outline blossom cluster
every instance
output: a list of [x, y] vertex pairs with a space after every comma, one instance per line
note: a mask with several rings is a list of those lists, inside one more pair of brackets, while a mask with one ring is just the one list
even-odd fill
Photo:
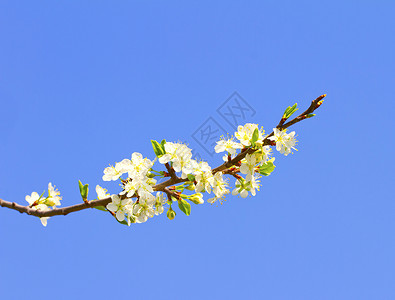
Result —
[[221, 172], [213, 174], [211, 168], [207, 162], [203, 161], [198, 161], [192, 158], [192, 150], [182, 143], [176, 143], [168, 142], [164, 144], [165, 154], [159, 158], [159, 162], [163, 164], [171, 162], [171, 165], [175, 172], [182, 172], [181, 177], [183, 179], [191, 179], [190, 189], [194, 189], [196, 193], [206, 192], [210, 194], [212, 192], [214, 193], [214, 197], [209, 199], [208, 202], [212, 203], [219, 199], [223, 198], [225, 194], [229, 193], [228, 188], [227, 190], [228, 182], [223, 177]]
[[[157, 181], [152, 175], [150, 171], [156, 159], [152, 161], [148, 158], [144, 158], [141, 153], [136, 152], [132, 154], [131, 159], [125, 159], [117, 163], [113, 166], [108, 167], [104, 170], [103, 181], [118, 180], [123, 174], [127, 174], [127, 178], [122, 181], [123, 191], [116, 195], [111, 195], [111, 202], [105, 207], [112, 212], [119, 222], [125, 221], [129, 226], [132, 223], [143, 223], [155, 215], [161, 214], [164, 210], [163, 207], [164, 202], [163, 194], [159, 192], [154, 197], [153, 188]], [[96, 188], [99, 200], [108, 196], [105, 190], [98, 185]]]
[[[203, 193], [214, 194], [206, 201], [212, 204], [216, 202], [222, 203], [226, 195], [230, 193], [228, 180], [225, 175], [234, 176], [236, 180], [232, 195], [240, 195], [243, 199], [249, 195], [255, 196], [260, 187], [260, 180], [263, 175], [268, 176], [274, 169], [271, 145], [276, 144], [276, 149], [281, 153], [288, 155], [294, 147], [296, 143], [294, 131], [287, 135], [286, 130], [279, 130], [275, 128], [272, 136], [268, 137], [263, 129], [256, 124], [248, 123], [243, 126], [239, 126], [233, 137], [222, 138], [217, 142], [214, 151], [218, 153], [225, 152], [223, 159], [226, 163], [245, 151], [245, 155], [235, 163], [233, 167], [220, 171], [214, 171], [206, 161], [199, 161], [192, 158], [192, 150], [186, 144], [179, 142], [168, 142], [164, 140], [160, 143], [153, 141], [154, 151], [157, 157], [153, 160], [144, 157], [139, 153], [133, 153], [131, 159], [125, 159], [104, 170], [103, 180], [107, 181], [120, 179], [123, 190], [118, 194], [110, 195], [106, 194], [106, 190], [97, 185], [96, 189], [99, 199], [111, 197], [111, 201], [106, 207], [116, 218], [120, 222], [128, 224], [145, 222], [149, 219], [164, 212], [165, 206], [169, 206], [167, 216], [172, 220], [176, 214], [172, 207], [173, 202], [177, 201], [181, 210], [187, 214], [191, 211], [189, 201], [198, 205], [204, 203]], [[172, 178], [174, 174], [181, 184], [173, 186], [173, 190], [162, 190], [155, 193], [156, 176]], [[153, 169], [156, 159], [161, 164], [166, 166], [167, 171], [157, 171]], [[194, 194], [187, 194], [186, 191], [192, 191]], [[126, 178], [122, 178], [122, 174], [127, 174]], [[167, 193], [167, 200], [166, 200], [163, 193]], [[265, 139], [271, 141], [265, 143]]]
[[[248, 123], [243, 126], [239, 126], [233, 136], [221, 138], [216, 144], [214, 149], [216, 153], [224, 153], [223, 157], [225, 167], [213, 170], [207, 162], [192, 158], [192, 149], [182, 142], [168, 142], [164, 140], [160, 143], [152, 141], [153, 146], [156, 156], [153, 160], [146, 158], [140, 153], [134, 152], [129, 159], [124, 159], [104, 169], [104, 174], [101, 178], [105, 181], [120, 181], [122, 189], [118, 194], [109, 194], [105, 188], [96, 185], [97, 200], [105, 200], [106, 206], [98, 209], [107, 210], [121, 223], [129, 225], [133, 223], [142, 223], [155, 216], [163, 213], [167, 206], [167, 217], [172, 220], [176, 214], [172, 207], [176, 201], [181, 211], [189, 216], [191, 208], [190, 203], [199, 204], [204, 203], [203, 193], [213, 194], [206, 202], [213, 204], [217, 201], [222, 204], [227, 194], [238, 195], [245, 199], [248, 195], [255, 196], [261, 185], [261, 176], [268, 176], [275, 169], [271, 146], [276, 146], [277, 151], [285, 155], [291, 153], [296, 143], [295, 132], [288, 133], [275, 127], [271, 135], [265, 135], [265, 131], [256, 124]], [[47, 197], [40, 196], [35, 192], [25, 197], [31, 208], [41, 211], [45, 211], [60, 205], [61, 198], [58, 191], [49, 183]], [[88, 189], [80, 183], [81, 195], [87, 204], [87, 197]], [[154, 169], [156, 161], [165, 166], [167, 171], [158, 171]], [[157, 185], [156, 177], [168, 179], [168, 185]], [[236, 179], [234, 188], [231, 193], [229, 180], [226, 176], [231, 176]], [[40, 219], [45, 227], [47, 223], [47, 217]]]
[[[51, 182], [48, 185], [48, 195], [47, 197], [43, 197], [43, 196], [45, 192], [40, 195], [36, 192], [32, 192], [32, 194], [30, 195], [26, 195], [25, 199], [29, 204], [30, 207], [35, 210], [42, 211], [47, 211], [53, 209], [57, 208], [56, 207], [61, 205], [60, 201], [62, 198], [59, 191], [53, 186]], [[43, 226], [47, 226], [47, 221], [50, 217], [41, 217], [40, 219]]]

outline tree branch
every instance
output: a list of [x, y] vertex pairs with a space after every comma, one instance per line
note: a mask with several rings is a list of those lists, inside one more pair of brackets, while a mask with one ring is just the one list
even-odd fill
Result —
[[[110, 196], [106, 198], [97, 200], [93, 200], [66, 207], [43, 211], [37, 210], [32, 207], [20, 205], [14, 202], [11, 202], [0, 199], [0, 206], [15, 210], [19, 212], [38, 217], [50, 217], [60, 215], [66, 215], [70, 213], [80, 211], [88, 208], [92, 208], [100, 206], [105, 206], [112, 201]], [[313, 100], [308, 109], [301, 114], [290, 121], [284, 124], [285, 120], [281, 119], [279, 124], [275, 127], [281, 130], [285, 129], [307, 118], [309, 114], [313, 113], [322, 103], [322, 99], [327, 95], [324, 94]], [[247, 150], [243, 151], [232, 159], [213, 169], [212, 172], [214, 174], [222, 171], [226, 174], [237, 176], [235, 170], [228, 170], [235, 166], [248, 154], [254, 153], [257, 150], [252, 148], [247, 148]], [[166, 181], [156, 185], [152, 188], [156, 191], [161, 191], [172, 196], [173, 192], [168, 189], [169, 186], [188, 181], [188, 179], [183, 179], [178, 177], [173, 169], [168, 163], [166, 166], [171, 178]], [[263, 145], [272, 145], [272, 142], [268, 138], [274, 135], [273, 131], [263, 139]], [[126, 195], [119, 195], [122, 199], [126, 198]]]

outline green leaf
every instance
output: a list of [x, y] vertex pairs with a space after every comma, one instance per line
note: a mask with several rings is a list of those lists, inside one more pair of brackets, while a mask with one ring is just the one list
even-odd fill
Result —
[[286, 109], [284, 113], [283, 118], [288, 119], [292, 114], [298, 110], [297, 105], [297, 103], [295, 103], [292, 107], [290, 106]]
[[83, 185], [79, 179], [79, 185], [80, 193], [83, 199], [86, 200], [88, 197], [89, 187], [88, 189], [89, 185], [87, 184]]
[[166, 154], [165, 148], [164, 145], [166, 144], [166, 140], [164, 138], [161, 142], [161, 146], [164, 154]]
[[259, 135], [259, 130], [260, 129], [256, 128], [253, 133], [251, 141], [252, 145], [255, 145], [255, 143], [258, 139]]
[[152, 145], [155, 153], [157, 157], [159, 157], [163, 155], [164, 154], [165, 154], [162, 148], [161, 144], [160, 144], [155, 140], [151, 140]]
[[191, 206], [186, 200], [182, 199], [178, 199], [178, 205], [181, 211], [185, 213], [188, 217], [190, 214], [191, 210]]
[[291, 108], [289, 105], [288, 107], [285, 111], [283, 117], [285, 118], [288, 114]]
[[185, 188], [183, 185], [178, 185], [180, 186], [176, 186], [176, 190], [178, 190], [182, 192]]
[[79, 188], [81, 193], [82, 193], [83, 187], [84, 186], [79, 179]]
[[188, 180], [194, 182], [195, 180], [195, 176], [191, 174], [188, 174], [187, 176]]
[[107, 211], [107, 209], [103, 206], [96, 206], [93, 208], [103, 211]]
[[269, 161], [265, 163], [259, 168], [259, 173], [265, 176], [269, 176], [274, 170], [275, 169], [275, 165], [270, 161]]
[[292, 114], [298, 110], [297, 105], [297, 103], [295, 103], [290, 109], [290, 110], [287, 115], [287, 118], [289, 118]]

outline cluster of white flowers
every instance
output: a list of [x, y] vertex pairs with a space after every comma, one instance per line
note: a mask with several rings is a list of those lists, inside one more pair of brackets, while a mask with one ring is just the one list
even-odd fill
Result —
[[229, 184], [227, 180], [223, 178], [223, 173], [221, 172], [217, 172], [213, 177], [213, 185], [212, 183], [213, 191], [215, 197], [208, 199], [207, 201], [212, 204], [218, 200], [222, 203], [223, 198], [224, 200], [225, 195], [229, 193], [228, 186]]
[[181, 143], [176, 143], [168, 142], [164, 144], [164, 148], [166, 153], [158, 159], [161, 164], [165, 164], [171, 162], [172, 162], [172, 166], [175, 172], [182, 172], [181, 177], [183, 179], [187, 178], [187, 175], [192, 173], [192, 150], [185, 145]]
[[[256, 124], [248, 123], [243, 126], [239, 126], [233, 137], [221, 138], [217, 143], [214, 149], [216, 153], [225, 152], [223, 159], [227, 162], [244, 153], [239, 159], [235, 159], [230, 168], [224, 168], [214, 172], [206, 161], [198, 161], [192, 158], [192, 151], [186, 144], [169, 142], [164, 140], [160, 143], [152, 141], [156, 158], [151, 160], [136, 152], [131, 155], [131, 159], [125, 159], [104, 169], [103, 181], [121, 181], [122, 191], [118, 194], [110, 195], [107, 190], [97, 185], [96, 187], [97, 199], [110, 201], [103, 210], [108, 210], [119, 222], [129, 225], [133, 223], [142, 223], [156, 215], [162, 214], [165, 210], [165, 204], [170, 205], [167, 214], [169, 219], [175, 218], [175, 213], [171, 206], [175, 200], [183, 212], [189, 216], [190, 210], [190, 205], [188, 201], [198, 204], [204, 203], [202, 193], [215, 194], [207, 201], [212, 204], [216, 202], [222, 203], [226, 195], [230, 193], [228, 179], [223, 175], [234, 176], [236, 180], [232, 195], [239, 195], [245, 199], [250, 193], [253, 197], [260, 188], [260, 181], [261, 175], [268, 176], [274, 169], [272, 151], [266, 140], [270, 140], [271, 145], [276, 145], [276, 150], [285, 155], [289, 155], [296, 144], [295, 131], [287, 134], [285, 130], [273, 129], [273, 136], [268, 137], [263, 129]], [[46, 211], [60, 205], [61, 198], [59, 192], [49, 183], [47, 197], [40, 196], [35, 192], [25, 197], [31, 208], [42, 211]], [[169, 182], [174, 184], [172, 188], [160, 189], [154, 196], [156, 181], [155, 176], [171, 178]], [[81, 196], [87, 204], [88, 185], [83, 186], [80, 181]], [[166, 165], [166, 171], [157, 171], [153, 169], [155, 163], [158, 158], [160, 164]], [[41, 218], [42, 225], [46, 226], [48, 218]], [[184, 190], [194, 191], [194, 194], [185, 194]], [[163, 196], [166, 192], [167, 199]], [[128, 175], [123, 178], [124, 173]]]
[[[111, 195], [111, 201], [106, 208], [113, 213], [120, 222], [125, 221], [125, 217], [128, 225], [132, 223], [141, 223], [145, 222], [156, 214], [160, 214], [164, 211], [163, 206], [164, 202], [162, 194], [158, 192], [156, 196], [153, 195], [153, 187], [158, 181], [152, 177], [150, 171], [156, 159], [152, 161], [147, 158], [143, 158], [142, 154], [135, 152], [130, 159], [125, 159], [117, 163], [113, 166], [108, 167], [104, 170], [103, 181], [117, 180], [124, 174], [128, 174], [127, 178], [123, 181], [123, 191], [116, 195]], [[110, 196], [104, 188], [97, 186], [96, 190], [99, 200]], [[134, 202], [133, 197], [137, 198]]]
[[[259, 174], [260, 166], [262, 166], [268, 162], [271, 154], [271, 150], [270, 146], [264, 146], [265, 132], [262, 128], [259, 128], [257, 124], [248, 123], [243, 126], [238, 126], [238, 130], [235, 134], [235, 136], [239, 141], [239, 143], [234, 141], [233, 137], [226, 139], [222, 139], [218, 141], [215, 150], [217, 153], [225, 151], [228, 153], [222, 158], [226, 161], [235, 157], [237, 150], [249, 147], [253, 147], [255, 151], [252, 153], [247, 153], [245, 157], [240, 161], [240, 165], [239, 172], [247, 176], [244, 178], [236, 175], [237, 179], [235, 183], [236, 187], [232, 192], [233, 195], [241, 194], [239, 195], [244, 198], [248, 196], [248, 192], [255, 196], [260, 187], [260, 181], [261, 175]], [[276, 143], [276, 149], [281, 153], [286, 155], [290, 153], [296, 143], [294, 136], [295, 133], [286, 134], [286, 130], [279, 131], [276, 127], [274, 130], [274, 136], [268, 139], [275, 141]], [[273, 158], [270, 160], [271, 164], [274, 160]]]
[[[26, 195], [25, 199], [29, 204], [29, 206], [33, 209], [40, 211], [47, 211], [51, 209], [55, 209], [56, 207], [61, 205], [60, 201], [62, 198], [59, 191], [51, 184], [53, 183], [49, 183], [48, 186], [48, 195], [47, 197], [43, 197], [44, 193], [40, 195], [36, 192], [32, 192], [32, 194], [30, 195]], [[43, 226], [47, 226], [47, 221], [50, 217], [42, 217], [40, 219]]]
[[[206, 161], [198, 161], [192, 158], [192, 151], [186, 144], [164, 141], [160, 144], [153, 140], [154, 149], [160, 163], [166, 165], [167, 171], [171, 168], [184, 182], [180, 189], [194, 191], [193, 195], [187, 195], [179, 192], [168, 197], [168, 201], [164, 199], [163, 193], [159, 192], [154, 197], [155, 176], [172, 177], [168, 172], [159, 172], [152, 169], [156, 159], [152, 161], [147, 158], [143, 158], [140, 153], [132, 153], [132, 160], [126, 159], [105, 169], [103, 179], [107, 181], [120, 179], [123, 174], [128, 173], [127, 179], [122, 179], [123, 191], [116, 195], [111, 195], [111, 202], [107, 205], [107, 209], [114, 214], [118, 221], [125, 222], [129, 225], [133, 223], [141, 223], [156, 215], [163, 213], [165, 203], [170, 204], [168, 215], [169, 219], [174, 219], [175, 213], [171, 207], [172, 202], [188, 200], [196, 204], [200, 204], [204, 202], [202, 193], [214, 193], [213, 197], [207, 200], [211, 204], [218, 201], [222, 203], [226, 194], [230, 193], [228, 180], [223, 176], [227, 174], [236, 177], [235, 187], [232, 192], [233, 196], [239, 194], [243, 199], [250, 193], [253, 197], [260, 188], [260, 182], [261, 174], [268, 176], [274, 169], [270, 146], [264, 145], [265, 131], [256, 124], [248, 123], [243, 126], [239, 126], [235, 135], [227, 138], [222, 137], [215, 146], [215, 153], [225, 152], [224, 160], [229, 161], [238, 155], [240, 151], [247, 151], [250, 147], [254, 150], [249, 152], [230, 169], [222, 171], [214, 172]], [[281, 131], [275, 128], [273, 136], [268, 139], [276, 143], [277, 150], [286, 155], [290, 153], [296, 143], [294, 132], [287, 134], [285, 129]], [[98, 185], [96, 189], [99, 199], [109, 197], [105, 190]], [[244, 179], [241, 175], [245, 175]]]
[[[208, 163], [203, 161], [199, 161], [192, 159], [192, 154], [191, 149], [184, 144], [168, 142], [164, 144], [165, 154], [159, 158], [159, 163], [165, 164], [171, 161], [174, 172], [182, 172], [181, 177], [183, 179], [189, 178], [188, 175], [191, 175], [193, 179], [192, 188], [194, 188], [195, 192], [199, 194], [203, 192], [211, 193], [213, 190], [215, 197], [208, 200], [210, 204], [214, 202], [218, 199], [220, 199], [230, 191], [226, 188], [228, 184], [223, 178], [221, 171], [213, 175], [212, 170]], [[200, 200], [199, 203], [203, 203], [203, 199]]]
[[163, 206], [166, 202], [163, 197], [163, 193], [157, 192], [156, 196], [149, 194], [145, 195], [145, 197], [140, 197], [134, 202], [131, 198], [126, 198], [122, 199], [119, 195], [111, 195], [111, 202], [105, 207], [113, 213], [119, 222], [123, 222], [126, 218], [126, 223], [130, 226], [131, 223], [141, 223], [146, 222], [148, 218], [152, 218], [154, 215], [158, 215], [164, 212]]
[[293, 147], [296, 145], [295, 132], [295, 131], [292, 132], [288, 134], [286, 133], [286, 129], [282, 131], [276, 128], [273, 129], [274, 134], [273, 136], [268, 138], [276, 143], [276, 150], [278, 151], [282, 154], [287, 155], [292, 152], [292, 149], [297, 150], [297, 149]]

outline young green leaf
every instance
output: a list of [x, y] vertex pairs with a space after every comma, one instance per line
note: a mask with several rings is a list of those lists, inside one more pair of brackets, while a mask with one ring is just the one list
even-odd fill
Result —
[[88, 186], [90, 185], [87, 184], [83, 185], [79, 179], [79, 185], [80, 193], [84, 201], [87, 200], [88, 196], [88, 192], [89, 190]]
[[288, 119], [292, 114], [298, 110], [297, 105], [297, 103], [296, 103], [291, 107], [290, 105], [285, 111], [283, 117], [284, 119]]
[[82, 183], [81, 183], [80, 179], [78, 183], [79, 183], [79, 187], [81, 194], [84, 186]]
[[195, 180], [195, 176], [191, 174], [188, 174], [187, 176], [188, 180], [194, 182]]
[[107, 211], [107, 209], [103, 206], [97, 206], [93, 207], [93, 208], [103, 211]]
[[162, 148], [161, 144], [160, 144], [155, 140], [151, 140], [151, 141], [153, 148], [154, 151], [157, 157], [159, 157], [163, 155], [164, 154], [165, 154]]
[[286, 117], [291, 109], [291, 108], [289, 105], [288, 107], [285, 111], [283, 115], [283, 118], [287, 118]]
[[176, 190], [178, 190], [182, 192], [185, 188], [185, 186], [181, 185], [177, 186], [176, 185]]
[[259, 136], [259, 130], [260, 129], [256, 128], [253, 133], [251, 141], [251, 143], [254, 147], [256, 141], [258, 140]]
[[166, 154], [165, 148], [164, 145], [166, 144], [166, 140], [164, 138], [161, 142], [161, 147], [163, 151], [164, 154]]
[[297, 103], [295, 103], [291, 108], [289, 112], [288, 113], [287, 119], [288, 118], [292, 115], [292, 114], [298, 110], [297, 105]]
[[269, 176], [274, 170], [275, 166], [272, 161], [268, 161], [261, 165], [259, 169], [259, 173], [265, 176]]
[[190, 214], [191, 210], [191, 206], [186, 200], [182, 199], [178, 199], [178, 205], [181, 211], [185, 213], [188, 217]]

